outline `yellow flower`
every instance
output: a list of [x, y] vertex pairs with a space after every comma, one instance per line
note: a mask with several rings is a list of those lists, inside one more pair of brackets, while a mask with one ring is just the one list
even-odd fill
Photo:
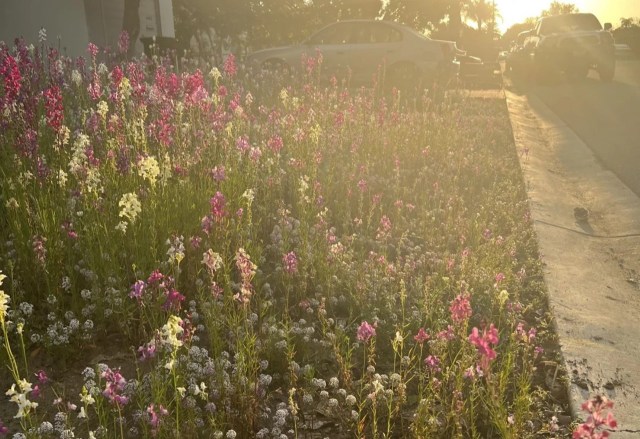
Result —
[[121, 198], [119, 202], [120, 211], [119, 216], [129, 220], [130, 223], [134, 223], [138, 215], [141, 211], [141, 204], [138, 199], [135, 193], [125, 193]]

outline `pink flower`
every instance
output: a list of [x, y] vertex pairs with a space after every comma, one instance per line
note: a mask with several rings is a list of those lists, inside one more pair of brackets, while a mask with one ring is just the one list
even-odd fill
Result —
[[129, 35], [127, 31], [123, 30], [120, 34], [118, 42], [118, 48], [119, 52], [123, 55], [127, 53], [129, 49], [130, 41]]
[[62, 125], [64, 114], [64, 112], [61, 89], [57, 86], [53, 86], [44, 91], [44, 102], [46, 114], [46, 121], [49, 127], [58, 133]]
[[474, 327], [468, 339], [472, 344], [476, 346], [477, 350], [480, 355], [480, 366], [484, 371], [488, 371], [489, 362], [495, 359], [497, 355], [496, 351], [491, 347], [498, 343], [499, 339], [497, 330], [492, 323], [489, 329], [490, 330], [484, 329], [482, 335], [480, 335], [478, 328]]
[[105, 388], [102, 394], [113, 404], [121, 406], [128, 404], [129, 398], [121, 394], [123, 393], [126, 383], [126, 379], [120, 374], [120, 369], [113, 370], [108, 367], [100, 376], [105, 380]]
[[298, 267], [298, 261], [296, 253], [292, 251], [283, 256], [283, 261], [284, 271], [288, 274], [296, 274]]
[[590, 414], [585, 422], [577, 427], [574, 431], [572, 437], [574, 439], [600, 439], [609, 437], [609, 432], [599, 430], [602, 428], [607, 427], [611, 429], [617, 428], [617, 422], [610, 411], [604, 417], [602, 410], [613, 409], [613, 402], [604, 397], [599, 395], [585, 402], [581, 406], [582, 410]]
[[94, 58], [97, 56], [98, 52], [98, 46], [93, 43], [90, 42], [88, 45], [87, 52]]
[[430, 335], [421, 327], [422, 328], [419, 328], [418, 332], [414, 337], [414, 339], [417, 343], [422, 344], [426, 341], [430, 339]]
[[441, 366], [440, 368], [441, 363], [438, 357], [431, 355], [430, 355], [424, 360], [425, 366], [427, 366], [431, 371], [436, 372], [440, 372], [441, 370]]
[[470, 304], [469, 295], [465, 293], [466, 294], [460, 294], [452, 301], [449, 309], [450, 311], [453, 322], [457, 323], [461, 323], [467, 320], [472, 314], [472, 309]]
[[237, 72], [237, 68], [234, 55], [230, 53], [225, 59], [224, 64], [224, 71], [228, 77], [233, 77], [235, 76]]
[[376, 335], [375, 326], [370, 325], [367, 321], [363, 321], [358, 328], [357, 333], [357, 339], [362, 342], [366, 342]]
[[210, 198], [211, 212], [213, 217], [216, 221], [220, 222], [226, 214], [225, 207], [226, 201], [224, 196], [221, 192], [217, 191], [214, 197]]
[[153, 437], [157, 434], [161, 421], [161, 417], [166, 416], [168, 413], [167, 409], [161, 404], [156, 410], [155, 404], [152, 403], [146, 410], [149, 415], [149, 422], [151, 426]]
[[278, 135], [274, 135], [267, 141], [267, 145], [270, 150], [275, 154], [279, 153], [283, 147], [283, 139]]

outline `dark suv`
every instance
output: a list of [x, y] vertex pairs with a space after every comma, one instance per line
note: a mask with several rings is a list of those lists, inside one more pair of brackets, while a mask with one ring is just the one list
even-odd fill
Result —
[[578, 80], [586, 77], [590, 69], [596, 69], [602, 81], [608, 82], [613, 79], [615, 72], [615, 49], [613, 36], [610, 31], [612, 25], [608, 23], [603, 27], [596, 17], [589, 13], [577, 13], [540, 18], [535, 29], [527, 39], [525, 45], [533, 63], [533, 72], [538, 80], [545, 80], [554, 72], [561, 71], [565, 73], [569, 79]]

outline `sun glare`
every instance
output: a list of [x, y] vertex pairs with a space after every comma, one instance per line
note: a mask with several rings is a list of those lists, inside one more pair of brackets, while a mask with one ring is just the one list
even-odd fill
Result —
[[501, 17], [498, 21], [498, 26], [501, 31], [504, 31], [514, 24], [522, 22], [528, 18], [539, 16], [541, 12], [545, 7], [544, 2], [519, 0], [495, 0], [496, 7]]

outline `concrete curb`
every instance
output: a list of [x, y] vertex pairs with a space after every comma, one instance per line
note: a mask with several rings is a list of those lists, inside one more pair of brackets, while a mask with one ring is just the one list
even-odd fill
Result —
[[561, 349], [571, 382], [569, 388], [572, 413], [575, 418], [585, 418], [580, 411], [581, 403], [597, 394], [606, 396], [616, 404], [613, 411], [619, 426], [614, 438], [640, 438], [640, 277], [628, 260], [640, 259], [640, 199], [612, 173], [601, 166], [591, 151], [578, 136], [534, 95], [519, 95], [505, 91], [516, 146], [519, 154], [541, 253], [545, 264], [545, 281], [561, 344]]

